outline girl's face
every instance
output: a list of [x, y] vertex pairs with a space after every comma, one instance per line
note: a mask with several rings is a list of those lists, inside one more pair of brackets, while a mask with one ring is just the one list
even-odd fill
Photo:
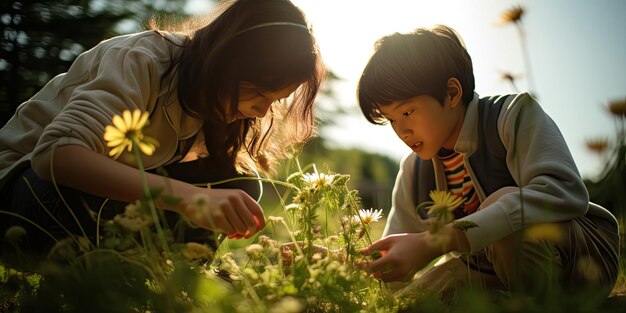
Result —
[[265, 90], [258, 87], [251, 83], [245, 82], [241, 82], [239, 88], [239, 102], [237, 108], [237, 112], [227, 112], [227, 122], [231, 123], [238, 119], [255, 118], [263, 118], [273, 103], [277, 101], [289, 97], [299, 86], [299, 84], [294, 84], [278, 90]]
[[398, 137], [416, 154], [423, 160], [430, 159], [436, 156], [441, 148], [453, 149], [459, 134], [463, 121], [465, 111], [463, 105], [457, 105], [461, 102], [451, 102], [450, 97], [446, 97], [445, 103], [442, 106], [439, 101], [432, 97], [427, 95], [422, 95], [403, 101], [397, 101], [381, 108], [381, 113], [390, 123]]

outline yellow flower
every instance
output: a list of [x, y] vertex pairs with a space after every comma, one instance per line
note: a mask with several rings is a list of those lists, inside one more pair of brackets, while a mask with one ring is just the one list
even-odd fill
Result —
[[431, 231], [434, 232], [438, 230], [442, 225], [451, 222], [454, 218], [453, 211], [461, 205], [465, 200], [464, 198], [461, 198], [447, 191], [432, 190], [429, 195], [432, 200], [432, 204], [426, 207], [428, 214], [436, 216], [436, 221], [431, 221]]
[[183, 248], [181, 254], [185, 259], [189, 261], [193, 261], [207, 259], [211, 259], [213, 256], [213, 250], [206, 245], [194, 242], [187, 242]]
[[520, 6], [516, 6], [501, 14], [500, 19], [500, 24], [505, 25], [503, 24], [514, 23], [518, 23], [520, 22], [522, 18], [524, 13], [524, 9]]
[[153, 138], [148, 137], [143, 134], [142, 129], [148, 122], [148, 114], [137, 109], [132, 112], [129, 110], [122, 111], [122, 116], [116, 115], [112, 118], [113, 125], [107, 125], [105, 129], [104, 138], [107, 142], [107, 146], [111, 148], [109, 155], [116, 159], [122, 154], [125, 149], [130, 152], [134, 144], [146, 155], [152, 155], [158, 144]]
[[433, 205], [427, 207], [428, 213], [440, 214], [441, 213], [452, 212], [462, 204], [465, 198], [461, 198], [453, 194], [448, 191], [432, 190], [429, 195], [433, 202]]
[[358, 216], [354, 216], [354, 220], [358, 222], [362, 221], [365, 225], [378, 221], [382, 216], [382, 209], [378, 210], [370, 209], [367, 210], [361, 209], [360, 208]]

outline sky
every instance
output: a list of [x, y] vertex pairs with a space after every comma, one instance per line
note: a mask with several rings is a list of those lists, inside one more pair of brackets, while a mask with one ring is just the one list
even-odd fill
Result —
[[[390, 126], [370, 125], [361, 114], [356, 99], [356, 88], [360, 75], [373, 51], [373, 45], [378, 38], [394, 32], [408, 32], [418, 27], [431, 27], [437, 24], [444, 24], [453, 28], [460, 34], [473, 61], [477, 93], [481, 96], [513, 93], [517, 91], [501, 75], [506, 72], [517, 76], [516, 84], [520, 91], [533, 89], [544, 110], [558, 125], [568, 145], [581, 174], [586, 178], [596, 178], [604, 166], [603, 159], [586, 148], [585, 140], [601, 138], [615, 139], [615, 123], [606, 108], [608, 101], [626, 98], [626, 1], [620, 0], [531, 0], [521, 1], [499, 0], [430, 0], [291, 0], [302, 9], [311, 25], [326, 66], [342, 79], [331, 86], [336, 94], [335, 99], [319, 99], [322, 106], [339, 106], [351, 113], [339, 119], [336, 125], [322, 128], [321, 132], [334, 146], [348, 148], [353, 147], [386, 155], [398, 161], [410, 151], [396, 136]], [[501, 13], [518, 5], [525, 9], [522, 25], [526, 38], [525, 47], [518, 30], [514, 25], [498, 25]], [[187, 9], [190, 13], [201, 14], [211, 10], [212, 2], [208, 0], [189, 0]], [[523, 47], [528, 49], [528, 62], [524, 56]]]

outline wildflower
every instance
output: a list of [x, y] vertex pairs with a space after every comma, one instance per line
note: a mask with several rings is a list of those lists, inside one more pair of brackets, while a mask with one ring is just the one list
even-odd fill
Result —
[[10, 227], [5, 231], [4, 238], [7, 242], [13, 243], [17, 243], [21, 241], [25, 236], [26, 238], [26, 231], [23, 227], [15, 225]]
[[315, 189], [311, 188], [301, 188], [294, 197], [292, 202], [297, 204], [301, 203], [305, 203], [310, 199], [312, 194], [314, 193]]
[[187, 242], [182, 250], [181, 254], [186, 260], [191, 261], [207, 259], [211, 259], [213, 255], [213, 251], [207, 246], [199, 243], [193, 242]]
[[516, 6], [501, 14], [499, 24], [503, 25], [513, 23], [520, 23], [524, 13], [524, 9], [520, 6]]
[[210, 211], [213, 203], [210, 197], [207, 193], [198, 193], [193, 195], [190, 201], [187, 206], [187, 211], [194, 212], [196, 220], [200, 220], [204, 218], [207, 211]]
[[324, 239], [328, 243], [337, 242], [339, 239], [340, 238], [336, 235], [331, 235]]
[[608, 108], [611, 113], [619, 117], [626, 117], [626, 99], [622, 100], [618, 100], [609, 102]]
[[330, 186], [332, 183], [334, 179], [335, 175], [330, 175], [322, 173], [318, 173], [316, 172], [314, 173], [307, 173], [303, 174], [302, 179], [313, 189], [317, 189], [321, 188], [325, 186]]
[[152, 155], [159, 143], [152, 138], [143, 135], [142, 129], [148, 122], [148, 114], [137, 109], [132, 112], [129, 110], [122, 111], [122, 116], [116, 115], [112, 118], [113, 125], [107, 125], [104, 134], [104, 138], [107, 142], [107, 146], [111, 148], [109, 155], [116, 159], [120, 156], [125, 149], [130, 152], [135, 144], [146, 155]]
[[248, 267], [244, 269], [243, 272], [248, 279], [252, 281], [256, 281], [260, 279], [260, 278], [259, 274], [253, 269]]
[[267, 219], [268, 221], [276, 223], [282, 223], [284, 220], [284, 218], [279, 216], [268, 216]]
[[141, 204], [138, 200], [137, 202], [126, 205], [124, 214], [119, 214], [114, 217], [113, 220], [119, 226], [132, 232], [138, 232], [141, 228], [146, 227], [152, 224], [153, 220], [151, 216], [147, 214], [142, 214], [141, 209]]
[[[79, 237], [75, 240], [69, 237], [64, 239], [57, 242], [51, 249], [47, 256], [49, 259], [62, 260], [73, 260], [78, 256], [80, 252], [84, 252], [88, 250], [89, 242], [85, 237]], [[77, 245], [76, 240], [78, 243]]]
[[440, 217], [447, 222], [453, 218], [452, 213], [458, 207], [464, 202], [464, 198], [461, 198], [447, 191], [432, 190], [429, 195], [432, 200], [433, 204], [425, 208], [428, 210], [428, 214], [433, 214], [438, 217]]
[[285, 210], [288, 212], [292, 212], [298, 209], [300, 205], [293, 203], [291, 204], [290, 204], [286, 206], [285, 205]]
[[586, 141], [587, 148], [594, 152], [601, 154], [602, 153], [608, 148], [608, 139], [604, 138], [603, 139], [599, 139], [589, 140]]
[[560, 241], [564, 238], [564, 234], [558, 226], [554, 224], [544, 223], [546, 224], [539, 224], [533, 225], [527, 228], [525, 232], [525, 237], [529, 239], [536, 240], [544, 240], [555, 243]]
[[262, 254], [264, 250], [263, 246], [262, 246], [259, 244], [252, 244], [245, 248], [246, 253], [251, 257]]
[[358, 214], [353, 217], [356, 221], [360, 221], [364, 224], [366, 225], [379, 220], [382, 216], [382, 209], [378, 210], [375, 210], [371, 208], [367, 210], [361, 209], [360, 209]]
[[221, 268], [226, 271], [232, 273], [239, 272], [240, 268], [237, 263], [234, 259], [232, 252], [228, 252], [224, 254], [223, 254], [221, 258]]

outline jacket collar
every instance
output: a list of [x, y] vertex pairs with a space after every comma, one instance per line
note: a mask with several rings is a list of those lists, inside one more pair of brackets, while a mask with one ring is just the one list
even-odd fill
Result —
[[464, 119], [463, 124], [455, 145], [454, 150], [457, 152], [464, 154], [468, 156], [474, 152], [477, 148], [478, 117], [478, 107], [479, 97], [477, 93], [474, 93], [474, 97], [467, 106]]

